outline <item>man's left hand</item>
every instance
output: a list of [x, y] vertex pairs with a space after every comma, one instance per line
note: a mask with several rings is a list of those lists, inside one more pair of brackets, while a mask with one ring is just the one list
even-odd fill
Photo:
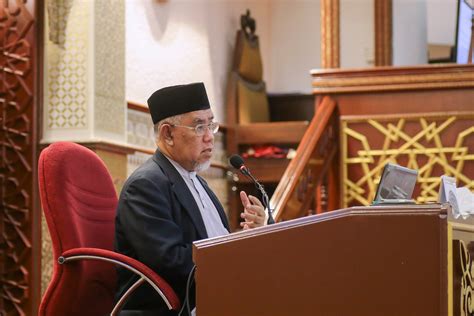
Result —
[[240, 191], [240, 196], [242, 203], [244, 207], [244, 211], [241, 213], [241, 217], [245, 221], [240, 223], [244, 230], [257, 227], [264, 226], [265, 224], [265, 220], [266, 216], [264, 208], [262, 204], [259, 199], [251, 195], [247, 196], [247, 195], [244, 191]]

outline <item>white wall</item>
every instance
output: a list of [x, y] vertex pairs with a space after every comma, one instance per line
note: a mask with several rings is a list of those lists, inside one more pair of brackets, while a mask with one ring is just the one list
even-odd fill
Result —
[[311, 93], [311, 78], [309, 71], [314, 68], [319, 68], [321, 64], [321, 58], [320, 13], [320, 0], [273, 0], [271, 1], [270, 28], [270, 34], [271, 38], [269, 56], [270, 64], [263, 70], [267, 75], [267, 91], [275, 93], [294, 92]]
[[126, 99], [144, 104], [151, 93], [164, 86], [201, 81], [205, 83], [210, 101], [217, 119], [224, 122], [225, 89], [231, 62], [236, 30], [240, 29], [240, 17], [248, 7], [257, 21], [257, 32], [261, 38], [261, 49], [263, 60], [268, 60], [268, 31], [269, 11], [268, 0], [253, 1], [197, 0], [171, 0], [163, 3], [149, 0], [127, 0], [126, 5]]
[[341, 68], [350, 68], [369, 67], [373, 66], [374, 60], [374, 11], [373, 0], [340, 0], [340, 62]]
[[144, 104], [149, 95], [158, 88], [169, 85], [197, 81], [204, 81], [217, 118], [224, 121], [225, 88], [231, 64], [236, 32], [240, 27], [240, 16], [248, 7], [257, 22], [257, 32], [259, 36], [264, 70], [264, 79], [267, 83], [267, 90], [274, 93], [293, 92], [311, 93], [310, 69], [320, 67], [320, 0], [175, 0], [162, 3], [148, 0], [127, 0], [126, 5], [127, 40], [126, 51], [127, 77], [126, 84], [126, 99]]
[[435, 44], [454, 45], [455, 43], [456, 22], [457, 12], [457, 1], [453, 0], [427, 0], [427, 31], [428, 43]]
[[[248, 8], [256, 19], [264, 70], [264, 78], [267, 83], [267, 90], [272, 93], [298, 92], [309, 93], [311, 89], [310, 69], [321, 68], [320, 0], [169, 0], [161, 2], [156, 0], [126, 0], [126, 99], [144, 104], [149, 95], [157, 89], [168, 85], [199, 81], [205, 82], [217, 119], [224, 121], [225, 90], [233, 52], [236, 30], [240, 28], [240, 16]], [[454, 0], [393, 0], [393, 51], [394, 65], [408, 65], [423, 64], [427, 62], [427, 43], [452, 43], [455, 37], [448, 35], [454, 32], [455, 7]], [[341, 68], [370, 67], [373, 61], [374, 49], [373, 0], [341, 0], [341, 35]]]
[[427, 52], [427, 13], [426, 0], [393, 0], [393, 65], [399, 66], [406, 65], [426, 64], [428, 59]]

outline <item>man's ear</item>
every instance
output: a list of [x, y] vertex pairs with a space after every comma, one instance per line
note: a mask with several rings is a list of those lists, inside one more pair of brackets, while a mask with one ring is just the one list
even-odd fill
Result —
[[169, 145], [173, 145], [174, 141], [173, 142], [173, 137], [170, 125], [164, 124], [166, 125], [162, 125], [160, 133], [162, 138], [168, 146]]

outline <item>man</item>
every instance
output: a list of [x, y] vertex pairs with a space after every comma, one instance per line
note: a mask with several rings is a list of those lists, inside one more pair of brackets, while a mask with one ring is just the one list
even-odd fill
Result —
[[[141, 261], [162, 276], [174, 289], [182, 301], [185, 297], [187, 276], [193, 268], [192, 253], [192, 242], [201, 239], [229, 234], [228, 223], [222, 205], [203, 179], [195, 174], [209, 167], [213, 150], [214, 136], [219, 126], [214, 120], [203, 82], [169, 87], [155, 91], [147, 101], [154, 125], [156, 143], [158, 147], [154, 155], [134, 172], [125, 183], [120, 195], [116, 218], [116, 247], [117, 251]], [[160, 298], [149, 285], [142, 285], [126, 303], [125, 309], [142, 311], [141, 315], [171, 315]], [[264, 225], [265, 213], [259, 199], [241, 192], [240, 196], [244, 207], [242, 227], [247, 229]], [[137, 280], [127, 270], [120, 269], [118, 275], [118, 298]], [[190, 301], [194, 305], [194, 293]]]

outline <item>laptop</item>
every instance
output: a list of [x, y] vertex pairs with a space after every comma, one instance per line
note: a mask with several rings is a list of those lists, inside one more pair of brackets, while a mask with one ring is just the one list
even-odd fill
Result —
[[387, 163], [384, 167], [380, 181], [378, 185], [375, 197], [372, 205], [389, 204], [415, 204], [414, 200], [412, 200], [412, 196], [417, 179], [418, 171], [390, 163]]

